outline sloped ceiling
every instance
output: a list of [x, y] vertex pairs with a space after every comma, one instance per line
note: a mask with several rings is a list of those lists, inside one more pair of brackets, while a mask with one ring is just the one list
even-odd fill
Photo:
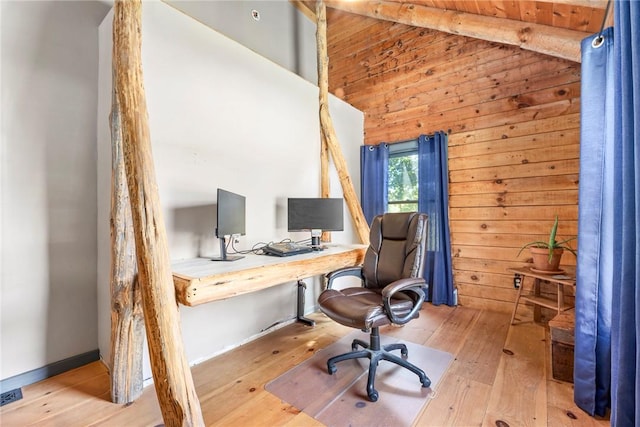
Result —
[[[607, 0], [558, 0], [554, 1], [504, 0], [414, 0], [410, 1], [392, 0], [369, 1], [347, 0], [339, 1], [327, 0], [327, 7], [335, 10], [421, 27], [433, 29], [459, 35], [519, 46], [525, 49], [580, 62], [580, 41], [589, 35], [599, 32], [603, 25], [612, 25], [612, 11], [607, 12]], [[314, 19], [315, 2], [290, 0], [311, 19]]]

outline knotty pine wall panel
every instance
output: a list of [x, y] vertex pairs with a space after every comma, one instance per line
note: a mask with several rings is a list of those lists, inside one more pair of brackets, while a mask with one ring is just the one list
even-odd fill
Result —
[[[509, 312], [512, 308], [516, 293], [512, 277], [505, 268], [523, 266], [529, 257], [527, 253], [517, 256], [521, 244], [534, 240], [546, 240], [556, 214], [560, 217], [559, 236], [577, 235], [579, 154], [580, 68], [579, 64], [499, 44], [371, 19], [329, 9], [328, 16], [328, 35], [330, 91], [365, 112], [365, 144], [391, 143], [414, 138], [421, 134], [442, 130], [449, 132], [450, 219], [455, 283], [458, 289], [460, 304]], [[562, 264], [575, 265], [574, 255], [565, 254]]]

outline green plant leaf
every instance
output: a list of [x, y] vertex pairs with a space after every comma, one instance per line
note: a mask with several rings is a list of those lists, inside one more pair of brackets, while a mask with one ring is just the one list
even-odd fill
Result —
[[[555, 246], [556, 242], [555, 240], [558, 226], [558, 217], [556, 214], [554, 224], [551, 230], [551, 232], [549, 238], [549, 249], [551, 249]], [[551, 250], [550, 252], [550, 259], [551, 257]]]
[[558, 214], [555, 217], [554, 223], [551, 229], [548, 242], [538, 241], [533, 241], [526, 244], [521, 247], [519, 251], [517, 256], [519, 256], [525, 248], [533, 247], [542, 248], [547, 248], [549, 251], [549, 262], [552, 260], [553, 256], [554, 249], [558, 249], [560, 248], [566, 250], [570, 252], [577, 257], [577, 253], [576, 250], [565, 244], [571, 241], [576, 239], [576, 237], [572, 237], [558, 242], [557, 243], [556, 238], [559, 221]]

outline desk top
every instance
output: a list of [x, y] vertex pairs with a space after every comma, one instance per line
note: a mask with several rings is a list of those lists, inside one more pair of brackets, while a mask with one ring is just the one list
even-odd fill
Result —
[[326, 273], [339, 268], [361, 264], [364, 258], [366, 245], [340, 245], [328, 244], [326, 250], [284, 257], [248, 254], [244, 258], [234, 261], [212, 261], [208, 258], [200, 258], [181, 260], [172, 263], [173, 278], [178, 302], [188, 306], [193, 306], [213, 301], [225, 299], [263, 289], [280, 284]]
[[520, 268], [508, 268], [507, 270], [514, 273], [532, 277], [556, 283], [560, 283], [565, 285], [574, 286], [576, 282], [575, 273], [575, 267], [568, 268], [562, 267], [565, 271], [560, 274], [548, 274], [540, 273], [532, 271], [530, 267], [524, 267]]

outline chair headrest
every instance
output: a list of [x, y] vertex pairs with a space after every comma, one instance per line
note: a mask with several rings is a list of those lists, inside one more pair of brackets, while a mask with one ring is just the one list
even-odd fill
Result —
[[408, 238], [409, 226], [411, 222], [411, 218], [417, 214], [413, 213], [406, 213], [390, 214], [388, 213], [383, 215], [381, 223], [381, 234], [384, 239], [405, 240]]
[[380, 288], [397, 279], [422, 276], [426, 251], [427, 227], [427, 215], [423, 213], [387, 213], [375, 217], [371, 224], [370, 245], [365, 255], [363, 270], [365, 281], [367, 287]]

